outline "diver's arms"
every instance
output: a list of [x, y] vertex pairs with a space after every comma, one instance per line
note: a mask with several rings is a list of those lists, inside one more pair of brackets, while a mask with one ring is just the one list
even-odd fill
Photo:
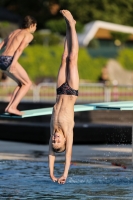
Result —
[[66, 181], [68, 174], [68, 173], [70, 166], [71, 162], [72, 152], [73, 138], [73, 127], [70, 131], [69, 129], [69, 134], [67, 138], [66, 144], [66, 148], [65, 163], [64, 172], [62, 176], [58, 179], [58, 183], [64, 184]]
[[48, 158], [49, 162], [49, 169], [50, 177], [54, 182], [58, 180], [57, 179], [54, 175], [54, 169], [55, 155], [52, 149], [52, 143], [51, 138], [50, 136], [49, 145], [49, 154]]

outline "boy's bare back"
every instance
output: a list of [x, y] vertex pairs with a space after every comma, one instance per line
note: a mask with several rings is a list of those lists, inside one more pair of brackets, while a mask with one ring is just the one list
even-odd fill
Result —
[[18, 30], [13, 31], [8, 37], [6, 40], [6, 45], [4, 46], [6, 46], [5, 50], [2, 54], [2, 55], [9, 56], [13, 56], [15, 52], [21, 44], [23, 42], [25, 42], [25, 48], [28, 45], [33, 38], [33, 35], [25, 30], [21, 29], [16, 29]]

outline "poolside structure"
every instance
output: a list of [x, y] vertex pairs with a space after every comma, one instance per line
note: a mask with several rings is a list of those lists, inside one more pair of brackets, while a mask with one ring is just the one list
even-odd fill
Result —
[[[74, 112], [90, 111], [95, 110], [127, 110], [133, 110], [133, 101], [120, 101], [118, 102], [108, 102], [98, 103], [94, 103], [79, 105], [75, 105], [74, 108]], [[48, 107], [50, 108], [43, 108], [39, 109], [27, 110], [22, 111], [23, 113], [23, 115], [21, 116], [13, 115], [6, 113], [0, 114], [0, 117], [9, 118], [21, 118], [32, 117], [44, 115], [48, 115], [52, 114], [52, 107]], [[132, 126], [132, 167], [133, 165], [133, 124]]]
[[89, 43], [94, 37], [99, 35], [99, 37], [109, 38], [110, 37], [109, 34], [110, 31], [119, 32], [130, 34], [130, 37], [129, 37], [132, 41], [133, 37], [133, 27], [129, 26], [122, 25], [108, 22], [97, 20], [95, 21], [93, 21], [85, 25], [84, 30], [82, 34], [78, 34], [79, 45], [80, 44], [82, 46], [87, 46]]

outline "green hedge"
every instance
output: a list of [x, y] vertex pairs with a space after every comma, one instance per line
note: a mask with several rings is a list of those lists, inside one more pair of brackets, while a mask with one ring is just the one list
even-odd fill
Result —
[[61, 43], [62, 41], [62, 39], [60, 35], [52, 33], [43, 33], [38, 32], [34, 33], [34, 41], [33, 39], [32, 44], [37, 45], [48, 45], [52, 46], [53, 45], [57, 45]]
[[[66, 24], [64, 19], [59, 19], [57, 20], [53, 19], [55, 20], [50, 20], [46, 22], [45, 26], [50, 30], [55, 33], [60, 33], [62, 35], [66, 35]], [[83, 31], [83, 28], [84, 26], [81, 22], [77, 21], [76, 22], [76, 29], [78, 33]]]
[[[63, 50], [63, 45], [50, 46], [32, 45], [26, 49], [20, 58], [19, 61], [21, 64], [26, 70], [32, 80], [35, 81], [39, 78], [48, 77], [56, 78], [60, 64], [61, 57]], [[102, 67], [105, 65], [107, 60], [103, 58], [91, 58], [88, 54], [86, 49], [84, 48], [80, 48], [79, 51], [79, 56], [78, 63], [79, 73], [80, 79], [85, 79], [89, 81], [97, 81], [99, 76], [100, 76]]]
[[118, 55], [117, 60], [124, 68], [129, 70], [133, 70], [133, 49], [129, 48], [124, 48], [120, 50]]
[[93, 58], [90, 56], [89, 55], [86, 48], [80, 48], [79, 51], [79, 60], [78, 58], [79, 73], [80, 79], [84, 79], [93, 82], [91, 81], [96, 82], [97, 82], [99, 77], [101, 74], [101, 69], [106, 65], [107, 59], [103, 58]]
[[32, 45], [34, 46], [30, 46], [26, 49], [25, 50], [23, 54], [20, 58], [19, 60], [21, 64], [26, 70], [30, 77], [33, 81], [37, 81], [35, 80], [42, 77], [55, 77], [57, 76], [57, 72], [60, 61], [60, 55], [63, 48], [60, 46], [53, 46], [48, 47], [40, 45]]

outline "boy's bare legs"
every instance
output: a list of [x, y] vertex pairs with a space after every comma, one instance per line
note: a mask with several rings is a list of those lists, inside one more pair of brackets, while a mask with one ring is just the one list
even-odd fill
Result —
[[12, 78], [14, 81], [13, 76], [18, 80], [19, 83], [20, 81], [21, 85], [22, 86], [18, 86], [15, 90], [9, 103], [6, 109], [7, 112], [11, 114], [22, 115], [22, 111], [21, 113], [17, 108], [17, 107], [21, 100], [25, 95], [28, 91], [32, 83], [31, 82], [26, 72], [18, 62], [17, 64], [14, 71], [12, 73], [8, 72], [10, 74], [6, 74], [9, 75], [11, 77], [12, 75]]
[[14, 91], [8, 104], [6, 108], [5, 107], [5, 112], [9, 111], [8, 110], [8, 109], [12, 103], [17, 93], [21, 86], [21, 83], [11, 74], [8, 70], [4, 72], [5, 74], [16, 82], [18, 86], [16, 87]]
[[77, 90], [79, 87], [79, 77], [77, 64], [78, 56], [79, 44], [78, 46], [77, 32], [76, 34], [75, 24], [76, 24], [74, 19], [73, 18], [73, 17], [69, 11], [67, 10], [62, 10], [61, 12], [67, 21], [67, 22], [69, 26], [69, 28], [67, 25], [68, 36], [69, 40], [68, 41], [68, 47], [69, 45], [68, 49], [70, 49], [69, 55], [68, 72], [67, 81], [72, 88]]
[[5, 107], [5, 112], [8, 112], [8, 110], [12, 103], [17, 93], [20, 88], [20, 86], [17, 86], [14, 91], [8, 104], [6, 108]]
[[67, 71], [67, 66], [68, 52], [67, 37], [67, 32], [66, 35], [64, 46], [64, 51], [62, 56], [61, 63], [58, 73], [57, 82], [57, 88], [61, 86], [65, 81], [66, 83]]

